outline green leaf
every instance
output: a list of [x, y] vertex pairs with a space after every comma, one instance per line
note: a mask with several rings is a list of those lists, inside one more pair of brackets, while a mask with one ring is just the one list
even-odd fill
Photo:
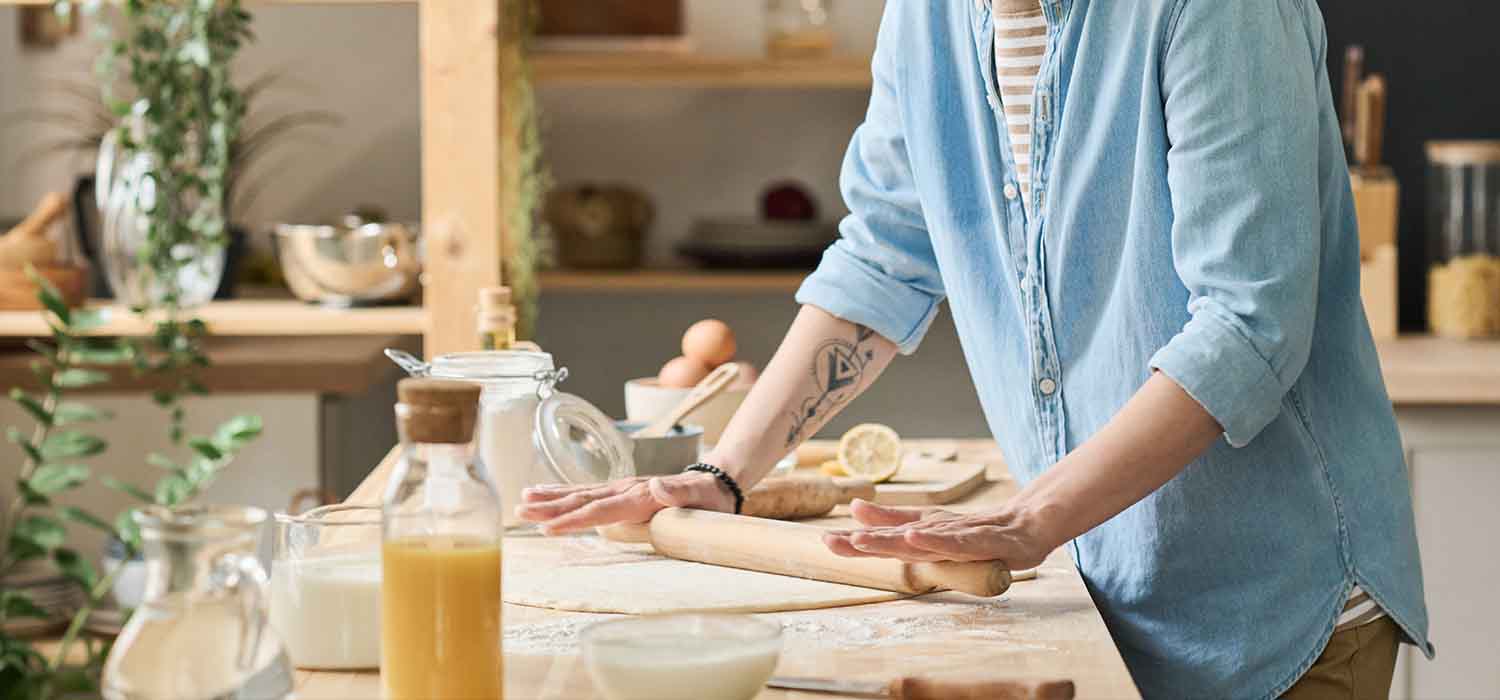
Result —
[[22, 481], [18, 481], [18, 491], [24, 503], [29, 506], [42, 506], [50, 504], [50, 500], [47, 496], [37, 492], [26, 482]]
[[0, 592], [0, 611], [3, 611], [3, 617], [7, 619], [28, 618], [49, 618], [47, 611], [34, 603], [27, 595], [18, 591], [9, 590]]
[[37, 273], [34, 267], [28, 264], [25, 269], [26, 274], [37, 287], [37, 297], [43, 307], [52, 313], [62, 325], [66, 326], [71, 324], [71, 314], [59, 291], [49, 280]]
[[111, 412], [81, 403], [65, 402], [57, 405], [53, 412], [53, 417], [57, 425], [67, 425], [81, 423], [95, 422], [109, 419], [113, 417]]
[[18, 521], [14, 527], [12, 533], [13, 541], [17, 540], [21, 542], [28, 543], [43, 551], [50, 551], [62, 545], [66, 540], [67, 533], [62, 523], [51, 517], [39, 515], [32, 515]]
[[183, 470], [182, 466], [163, 454], [155, 452], [150, 452], [146, 457], [147, 463], [162, 469], [174, 472], [179, 472]]
[[137, 510], [133, 508], [121, 512], [115, 519], [116, 534], [132, 551], [140, 549], [140, 535], [139, 526], [135, 521], [133, 515]]
[[103, 452], [107, 446], [106, 441], [96, 436], [76, 430], [65, 430], [50, 434], [41, 445], [40, 451], [45, 461], [89, 457]]
[[80, 335], [97, 329], [105, 325], [107, 321], [106, 311], [98, 309], [74, 309], [69, 327], [74, 335]]
[[156, 390], [151, 393], [152, 401], [157, 405], [163, 407], [170, 405], [176, 400], [176, 393], [164, 390]]
[[7, 440], [17, 445], [33, 463], [39, 463], [44, 461], [42, 454], [35, 446], [31, 444], [28, 437], [17, 428], [13, 426], [9, 426], [6, 430], [6, 434]]
[[28, 481], [27, 486], [36, 493], [44, 495], [50, 495], [71, 489], [85, 482], [91, 473], [87, 466], [76, 464], [58, 464], [52, 463], [39, 466]]
[[155, 492], [155, 500], [157, 504], [168, 506], [175, 506], [183, 502], [192, 491], [192, 485], [188, 479], [178, 474], [170, 474], [158, 481]]
[[217, 461], [224, 457], [224, 453], [209, 440], [204, 438], [193, 438], [188, 441], [188, 445], [195, 451], [206, 459]]
[[42, 425], [50, 427], [54, 420], [54, 415], [49, 413], [40, 402], [19, 388], [12, 388], [9, 394], [10, 398], [23, 408], [32, 418]]
[[229, 419], [217, 427], [213, 439], [214, 443], [225, 451], [233, 451], [238, 449], [259, 436], [264, 428], [261, 416], [242, 414]]
[[110, 381], [110, 375], [103, 371], [79, 368], [71, 368], [53, 374], [52, 383], [56, 387], [72, 389], [88, 387], [104, 383]]
[[86, 525], [102, 531], [108, 534], [114, 534], [113, 526], [94, 515], [77, 507], [69, 506], [59, 506], [57, 510], [58, 515], [65, 520]]
[[119, 480], [112, 476], [106, 475], [100, 476], [100, 482], [106, 487], [111, 489], [131, 496], [145, 503], [154, 503], [152, 495], [137, 486]]
[[53, 554], [53, 560], [62, 573], [78, 583], [87, 591], [91, 591], [98, 583], [98, 573], [90, 562], [73, 550], [67, 549], [57, 549]]
[[111, 346], [102, 346], [97, 345], [73, 349], [73, 359], [79, 363], [97, 365], [119, 365], [127, 362], [134, 356], [128, 346], [115, 345]]

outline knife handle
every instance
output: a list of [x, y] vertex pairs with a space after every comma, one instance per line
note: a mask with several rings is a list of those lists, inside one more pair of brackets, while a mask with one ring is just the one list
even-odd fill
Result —
[[917, 677], [900, 677], [891, 681], [888, 687], [889, 697], [895, 700], [1073, 700], [1075, 693], [1074, 683], [1069, 680], [1030, 681], [1014, 680], [978, 680], [940, 679]]

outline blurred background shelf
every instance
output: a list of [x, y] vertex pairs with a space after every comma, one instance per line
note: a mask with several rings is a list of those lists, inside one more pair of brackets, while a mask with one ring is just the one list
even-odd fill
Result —
[[619, 291], [675, 293], [700, 292], [713, 293], [784, 292], [789, 295], [796, 290], [808, 273], [804, 271], [770, 271], [758, 272], [683, 270], [641, 270], [607, 271], [554, 270], [540, 273], [539, 280], [543, 292], [586, 292]]
[[[343, 309], [322, 307], [293, 300], [229, 300], [209, 303], [195, 310], [195, 315], [206, 323], [211, 334], [226, 336], [301, 336], [423, 334], [427, 327], [427, 315], [423, 308], [415, 306], [398, 306]], [[103, 309], [107, 321], [91, 334], [120, 336], [141, 335], [151, 332], [149, 320], [143, 320], [124, 306], [105, 301], [90, 302], [89, 307]], [[19, 337], [47, 336], [52, 332], [41, 315], [35, 311], [0, 311], [0, 336]]]

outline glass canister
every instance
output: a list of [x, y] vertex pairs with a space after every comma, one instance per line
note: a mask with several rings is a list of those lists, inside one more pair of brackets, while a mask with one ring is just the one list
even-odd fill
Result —
[[222, 505], [175, 507], [148, 506], [133, 515], [140, 528], [147, 565], [147, 580], [143, 603], [130, 618], [110, 652], [103, 671], [103, 696], [110, 700], [180, 699], [257, 700], [289, 697], [293, 690], [291, 667], [280, 640], [267, 621], [266, 576], [255, 555], [259, 529], [266, 519], [266, 511], [251, 507]]
[[831, 26], [830, 7], [832, 0], [766, 0], [766, 20], [767, 54], [774, 58], [814, 58], [826, 56], [831, 53], [835, 42]]
[[1500, 336], [1500, 140], [1492, 141], [1434, 141], [1427, 144], [1428, 163], [1429, 323], [1436, 336], [1467, 338]]
[[328, 505], [297, 515], [278, 513], [275, 517], [275, 534], [270, 585], [270, 622], [284, 643], [291, 660], [297, 667], [315, 669], [371, 669], [380, 666], [380, 562], [381, 512], [378, 507], [347, 505]]
[[568, 377], [568, 368], [557, 368], [549, 353], [517, 350], [455, 353], [439, 356], [430, 365], [403, 351], [387, 350], [385, 354], [413, 376], [465, 381], [482, 386], [477, 432], [479, 455], [502, 499], [506, 529], [525, 529], [533, 526], [513, 515], [524, 488], [546, 483], [592, 483], [631, 476], [635, 473], [631, 443], [606, 415], [583, 399], [556, 390], [556, 386]]

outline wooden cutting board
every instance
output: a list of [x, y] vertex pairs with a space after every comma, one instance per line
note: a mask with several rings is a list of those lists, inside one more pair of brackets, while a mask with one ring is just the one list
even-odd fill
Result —
[[973, 492], [986, 481], [986, 465], [974, 463], [937, 462], [931, 461], [908, 461], [891, 481], [876, 485], [875, 502], [882, 505], [913, 506], [944, 505], [961, 499]]

